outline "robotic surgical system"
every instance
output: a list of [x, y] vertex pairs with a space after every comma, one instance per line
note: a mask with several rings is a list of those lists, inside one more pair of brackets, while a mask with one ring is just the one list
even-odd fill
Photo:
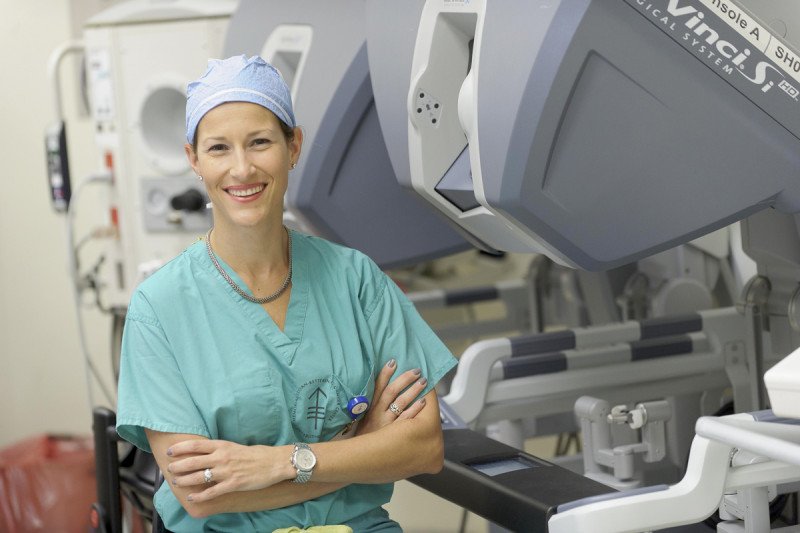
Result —
[[[368, 52], [379, 119], [389, 144], [406, 136], [410, 170], [404, 182], [482, 245], [499, 250], [544, 253], [563, 265], [601, 271], [640, 259], [741, 220], [744, 251], [757, 262], [758, 272], [745, 286], [738, 306], [696, 316], [624, 323], [608, 329], [579, 329], [473, 345], [463, 356], [446, 403], [454, 409], [448, 423], [445, 473], [418, 483], [513, 530], [567, 532], [639, 532], [697, 523], [718, 512], [717, 531], [771, 531], [769, 505], [780, 494], [796, 491], [800, 480], [799, 373], [800, 238], [796, 213], [800, 212], [800, 55], [796, 44], [800, 11], [795, 3], [752, 0], [575, 0], [520, 2], [437, 0], [416, 3], [418, 20], [411, 6], [378, 0], [367, 2]], [[615, 489], [574, 479], [555, 479], [555, 466], [493, 443], [480, 444], [455, 421], [462, 417], [472, 424], [494, 411], [499, 419], [558, 402], [565, 386], [592, 391], [607, 385], [610, 394], [624, 371], [641, 374], [643, 387], [675, 378], [674, 386], [690, 386], [692, 378], [707, 374], [706, 388], [732, 385], [738, 411], [752, 411], [729, 418], [700, 417], [683, 479], [672, 485], [598, 497]], [[638, 392], [640, 403], [619, 410], [593, 398], [581, 398], [577, 404], [591, 456], [583, 460], [587, 473], [602, 481], [601, 467], [611, 468], [618, 481], [625, 480], [626, 452], [656, 459], [669, 409], [647, 396], [661, 394], [656, 387]], [[606, 423], [621, 422], [640, 429], [642, 442], [610, 449]], [[400, 88], [391, 71], [410, 56], [409, 84]], [[709, 367], [700, 371], [701, 360], [714, 361], [724, 379]]]

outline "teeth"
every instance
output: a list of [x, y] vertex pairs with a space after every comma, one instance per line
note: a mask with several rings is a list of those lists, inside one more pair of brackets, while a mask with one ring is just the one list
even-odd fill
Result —
[[262, 184], [257, 186], [243, 190], [227, 190], [231, 195], [239, 197], [244, 197], [253, 195], [258, 193], [262, 191], [264, 187]]

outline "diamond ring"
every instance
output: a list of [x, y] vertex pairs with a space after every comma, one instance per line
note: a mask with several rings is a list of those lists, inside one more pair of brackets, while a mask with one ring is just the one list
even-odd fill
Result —
[[397, 416], [401, 415], [403, 411], [396, 403], [391, 403], [389, 407], [390, 411]]
[[206, 468], [203, 473], [204, 477], [204, 481], [205, 483], [209, 483], [211, 482], [213, 478], [213, 474], [210, 468]]

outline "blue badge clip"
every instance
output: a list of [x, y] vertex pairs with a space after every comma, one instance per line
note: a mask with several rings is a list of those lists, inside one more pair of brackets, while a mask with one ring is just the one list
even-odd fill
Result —
[[369, 405], [369, 401], [367, 397], [363, 396], [355, 396], [348, 402], [347, 409], [349, 416], [354, 420], [356, 419], [368, 409]]

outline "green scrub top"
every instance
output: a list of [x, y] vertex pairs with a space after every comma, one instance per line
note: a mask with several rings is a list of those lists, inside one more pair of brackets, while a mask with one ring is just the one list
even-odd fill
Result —
[[[279, 329], [264, 308], [240, 297], [216, 270], [202, 241], [191, 246], [141, 284], [131, 298], [124, 331], [118, 393], [117, 431], [121, 437], [147, 452], [151, 452], [143, 430], [193, 434], [250, 445], [284, 445], [300, 442], [329, 441], [351, 421], [346, 408], [349, 399], [362, 394], [372, 400], [376, 375], [392, 357], [399, 363], [394, 376], [417, 367], [428, 380], [425, 395], [457, 362], [399, 289], [369, 258], [357, 251], [292, 231], [293, 279], [284, 332]], [[391, 499], [393, 484], [354, 484], [314, 500], [280, 509], [247, 513], [225, 513], [199, 519], [189, 517], [165, 482], [155, 495], [155, 506], [170, 531], [267, 531], [283, 527], [346, 524], [361, 532], [400, 530], [381, 507]], [[241, 288], [247, 287], [233, 270], [218, 258], [221, 265]]]

